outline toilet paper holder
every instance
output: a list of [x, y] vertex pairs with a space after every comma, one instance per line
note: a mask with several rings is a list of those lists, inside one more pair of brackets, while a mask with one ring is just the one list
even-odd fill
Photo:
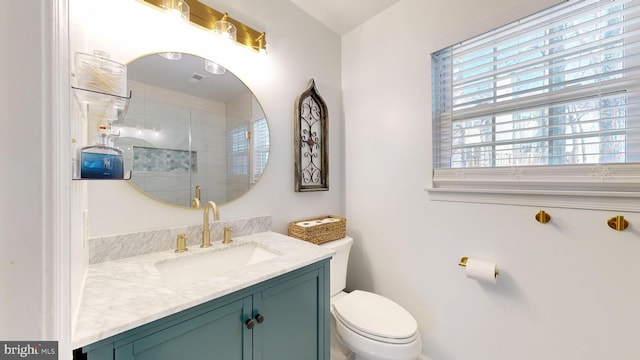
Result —
[[464, 267], [466, 267], [468, 259], [468, 257], [462, 257], [460, 260], [458, 265]]
[[[462, 267], [466, 267], [467, 266], [467, 262], [469, 258], [467, 257], [462, 257], [459, 262], [458, 265]], [[495, 270], [495, 274], [496, 278], [500, 273], [500, 270], [498, 269]]]

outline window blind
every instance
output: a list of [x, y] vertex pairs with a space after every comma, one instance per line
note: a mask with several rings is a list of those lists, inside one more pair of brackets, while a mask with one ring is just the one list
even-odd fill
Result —
[[[248, 181], [253, 184], [258, 181], [263, 172], [268, 160], [270, 142], [269, 141], [269, 128], [265, 117], [260, 119], [251, 121], [250, 126], [244, 125], [230, 130], [227, 135], [228, 170], [228, 174], [243, 176], [249, 176]], [[251, 131], [248, 130], [251, 125]]]
[[[593, 174], [594, 165], [640, 163], [640, 98], [638, 89], [640, 77], [640, 6], [637, 0], [592, 1], [575, 1], [571, 0], [546, 10], [432, 54], [433, 138], [434, 183], [465, 179], [465, 175], [478, 173], [478, 179], [492, 176], [483, 169], [534, 167], [562, 167], [561, 183], [574, 178], [563, 175], [581, 165], [590, 164], [589, 173]], [[523, 171], [503, 170], [493, 174], [506, 174], [504, 180], [522, 180], [524, 174], [537, 173], [530, 170]], [[550, 169], [545, 176], [557, 176], [559, 169]]]
[[248, 126], [241, 126], [231, 129], [227, 134], [227, 156], [228, 174], [237, 175], [249, 175], [249, 149], [248, 130]]
[[268, 159], [270, 145], [269, 140], [268, 124], [265, 117], [257, 120], [253, 121], [253, 163], [252, 182], [255, 183], [262, 174], [266, 166]]

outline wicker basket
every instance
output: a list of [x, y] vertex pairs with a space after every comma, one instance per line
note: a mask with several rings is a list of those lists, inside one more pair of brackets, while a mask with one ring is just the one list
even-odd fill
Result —
[[[288, 235], [315, 244], [320, 244], [346, 237], [346, 218], [330, 215], [329, 216], [297, 221], [289, 223], [288, 228]], [[327, 218], [333, 218], [339, 220], [337, 221], [322, 223], [311, 226], [303, 226], [297, 223], [310, 223], [320, 221]]]

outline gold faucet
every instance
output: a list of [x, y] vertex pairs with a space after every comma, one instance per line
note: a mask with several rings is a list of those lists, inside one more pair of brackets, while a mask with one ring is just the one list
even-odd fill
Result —
[[202, 241], [201, 248], [207, 248], [211, 246], [210, 236], [209, 223], [209, 209], [213, 209], [213, 215], [214, 221], [219, 220], [219, 214], [217, 206], [214, 201], [208, 201], [204, 208], [203, 225]]

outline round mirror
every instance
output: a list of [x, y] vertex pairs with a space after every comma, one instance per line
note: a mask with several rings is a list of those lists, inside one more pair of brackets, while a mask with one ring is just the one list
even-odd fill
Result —
[[128, 64], [128, 88], [133, 92], [124, 122], [114, 124], [113, 132], [120, 133], [113, 143], [124, 152], [125, 171], [132, 171], [130, 183], [153, 198], [176, 205], [196, 208], [210, 200], [220, 205], [238, 198], [251, 189], [260, 177], [267, 163], [269, 152], [269, 131], [267, 122], [261, 107], [252, 92], [235, 76], [217, 64], [197, 56], [177, 53], [162, 53], [145, 56]]

